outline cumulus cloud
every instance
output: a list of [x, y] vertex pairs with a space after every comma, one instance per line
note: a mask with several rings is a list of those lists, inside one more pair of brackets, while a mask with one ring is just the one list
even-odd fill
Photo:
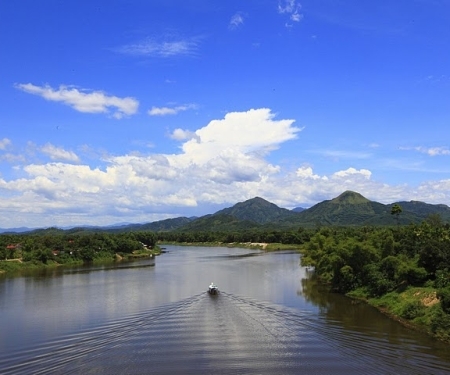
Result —
[[137, 43], [122, 46], [116, 49], [117, 52], [130, 55], [139, 56], [157, 57], [164, 58], [168, 58], [182, 55], [187, 56], [193, 56], [197, 53], [200, 37], [182, 38], [167, 34], [160, 37], [149, 37]]
[[71, 151], [48, 144], [43, 147], [35, 147], [35, 151], [46, 152], [54, 161], [48, 163], [21, 165], [16, 166], [14, 177], [0, 177], [0, 211], [9, 213], [0, 218], [0, 227], [27, 226], [75, 225], [86, 224], [103, 225], [125, 221], [136, 222], [150, 222], [170, 217], [208, 214], [204, 207], [230, 206], [240, 201], [260, 196], [282, 207], [310, 206], [323, 200], [333, 198], [347, 190], [357, 191], [370, 199], [385, 203], [413, 199], [434, 203], [448, 202], [450, 198], [450, 180], [430, 181], [414, 187], [403, 185], [388, 185], [372, 180], [372, 170], [350, 166], [329, 171], [325, 173], [315, 169], [312, 163], [289, 167], [273, 164], [269, 159], [270, 152], [289, 141], [301, 143], [300, 133], [302, 128], [294, 126], [295, 120], [279, 118], [270, 109], [261, 108], [240, 112], [227, 113], [224, 117], [212, 121], [194, 131], [177, 129], [170, 136], [179, 143], [179, 151], [174, 153], [134, 154], [102, 157], [93, 165], [83, 165]]
[[182, 148], [185, 154], [190, 160], [198, 163], [202, 163], [218, 155], [222, 152], [231, 149], [244, 153], [255, 152], [268, 152], [278, 148], [281, 143], [296, 138], [296, 134], [303, 129], [293, 126], [294, 120], [274, 120], [275, 115], [267, 108], [254, 109], [244, 112], [233, 112], [226, 114], [224, 118], [220, 120], [213, 120], [206, 126], [195, 131], [197, 138], [191, 139], [183, 144]]
[[179, 113], [179, 112], [186, 111], [191, 109], [195, 109], [198, 107], [194, 104], [186, 104], [188, 105], [184, 105], [172, 107], [152, 107], [147, 113], [151, 116], [158, 116], [175, 115]]
[[312, 167], [303, 166], [299, 168], [298, 168], [296, 172], [296, 176], [302, 179], [310, 179], [315, 180], [320, 179], [322, 178], [327, 179], [327, 177], [321, 177], [318, 175], [313, 173], [313, 171]]
[[79, 158], [74, 152], [65, 150], [65, 149], [57, 147], [49, 143], [47, 143], [47, 144], [40, 148], [40, 151], [50, 157], [51, 160], [56, 160], [72, 162], [76, 163], [81, 162]]
[[37, 86], [30, 83], [25, 84], [15, 84], [16, 88], [31, 94], [40, 96], [49, 101], [61, 102], [71, 107], [80, 112], [89, 113], [109, 113], [112, 108], [112, 117], [119, 119], [125, 116], [136, 114], [139, 104], [138, 100], [131, 97], [120, 98], [116, 96], [110, 96], [101, 91], [95, 91], [89, 92], [72, 87], [61, 85], [58, 89], [54, 89], [48, 85], [41, 86]]
[[236, 29], [242, 25], [243, 25], [244, 21], [244, 19], [243, 15], [239, 12], [236, 12], [231, 18], [229, 24], [229, 28], [232, 30]]

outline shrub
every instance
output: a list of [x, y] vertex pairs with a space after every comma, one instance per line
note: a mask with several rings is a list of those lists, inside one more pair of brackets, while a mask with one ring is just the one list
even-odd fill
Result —
[[355, 277], [353, 273], [353, 269], [347, 265], [340, 268], [338, 272], [335, 272], [333, 280], [333, 285], [339, 292], [346, 293], [354, 289], [356, 285]]
[[428, 277], [428, 274], [425, 268], [416, 266], [414, 265], [409, 265], [407, 266], [401, 270], [400, 274], [400, 278], [404, 280], [410, 285], [416, 286], [420, 286], [424, 284]]
[[436, 271], [436, 276], [434, 284], [435, 288], [439, 289], [444, 288], [448, 286], [450, 286], [450, 273], [447, 269], [445, 270], [440, 270]]
[[403, 308], [401, 312], [401, 317], [409, 320], [413, 320], [414, 319], [425, 314], [425, 306], [419, 301], [411, 301], [406, 304]]
[[450, 314], [450, 287], [446, 287], [448, 288], [443, 288], [438, 290], [437, 295], [437, 297], [440, 301], [442, 309], [445, 313]]
[[431, 330], [434, 335], [439, 339], [449, 342], [450, 340], [450, 314], [447, 314], [438, 308], [431, 319]]
[[395, 288], [395, 283], [392, 281], [387, 279], [383, 273], [379, 271], [378, 267], [374, 263], [364, 267], [365, 279], [365, 283], [370, 296], [374, 297], [378, 297], [383, 295], [391, 291]]

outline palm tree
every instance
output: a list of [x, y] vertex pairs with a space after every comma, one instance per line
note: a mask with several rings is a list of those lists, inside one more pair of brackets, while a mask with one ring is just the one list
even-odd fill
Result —
[[395, 215], [396, 217], [397, 225], [399, 225], [399, 216], [402, 212], [402, 209], [400, 205], [396, 203], [396, 204], [393, 205], [391, 209], [391, 215]]

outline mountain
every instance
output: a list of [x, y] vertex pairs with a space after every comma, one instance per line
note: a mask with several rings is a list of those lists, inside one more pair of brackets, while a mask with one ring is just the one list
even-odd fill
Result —
[[296, 213], [284, 208], [281, 208], [274, 204], [260, 197], [256, 197], [249, 200], [235, 204], [234, 206], [220, 210], [213, 214], [204, 216], [197, 219], [180, 228], [180, 230], [187, 231], [239, 231], [259, 228], [262, 225], [280, 225], [281, 222], [296, 218]]
[[161, 231], [168, 231], [175, 230], [184, 226], [194, 220], [190, 218], [184, 217], [178, 217], [176, 218], [172, 218], [154, 222], [145, 224], [143, 224], [139, 230], [147, 230], [156, 232]]
[[[160, 231], [172, 230], [189, 231], [239, 231], [253, 229], [269, 230], [274, 229], [285, 230], [298, 228], [300, 226], [313, 228], [318, 225], [338, 226], [389, 225], [396, 225], [397, 221], [390, 212], [394, 203], [387, 205], [369, 200], [357, 192], [346, 191], [335, 198], [321, 202], [307, 209], [298, 208], [293, 210], [282, 208], [262, 198], [257, 197], [238, 203], [231, 207], [197, 218], [184, 218], [170, 219], [143, 225], [141, 229]], [[439, 214], [444, 222], [450, 222], [450, 207], [443, 205], [434, 205], [416, 201], [409, 202], [396, 202], [402, 207], [402, 212], [399, 216], [399, 224], [406, 225], [413, 223], [420, 223], [432, 214]]]
[[[109, 231], [120, 232], [146, 230], [155, 232], [166, 231], [240, 231], [252, 229], [271, 230], [287, 230], [301, 227], [310, 228], [320, 225], [331, 226], [362, 226], [397, 225], [396, 217], [391, 214], [392, 205], [396, 204], [400, 205], [402, 211], [398, 218], [401, 225], [407, 225], [411, 223], [420, 223], [432, 215], [438, 215], [443, 223], [450, 223], [450, 207], [443, 204], [434, 205], [418, 201], [403, 201], [386, 205], [368, 199], [356, 192], [346, 191], [335, 198], [321, 202], [307, 209], [297, 208], [290, 210], [282, 208], [262, 198], [257, 197], [238, 203], [231, 207], [200, 217], [180, 217], [142, 224], [123, 224], [105, 227], [81, 227], [64, 230], [59, 228], [35, 229], [29, 229], [30, 233], [41, 234], [58, 233], [62, 231], [76, 233], [82, 231]], [[27, 231], [29, 228], [14, 228], [0, 231], [9, 232]]]
[[213, 215], [229, 215], [240, 220], [245, 220], [261, 224], [270, 223], [284, 220], [288, 218], [293, 218], [296, 214], [287, 209], [278, 207], [278, 206], [260, 197], [256, 197], [249, 200], [235, 204], [234, 206], [218, 211]]
[[171, 218], [153, 222], [142, 224], [114, 225], [116, 226], [105, 227], [102, 229], [111, 232], [118, 232], [141, 231], [150, 231], [155, 232], [166, 231], [170, 231], [175, 230], [187, 224], [193, 220], [189, 218], [185, 217], [179, 217], [175, 218]]
[[296, 207], [294, 208], [290, 211], [297, 212], [301, 212], [305, 210], [305, 208], [301, 207]]
[[[213, 222], [216, 215], [228, 215], [236, 220], [228, 220], [226, 227], [222, 226], [223, 231], [227, 228], [235, 230], [255, 228], [266, 229], [294, 229], [300, 226], [313, 228], [318, 225], [333, 226], [362, 226], [397, 225], [396, 218], [391, 214], [392, 204], [387, 205], [367, 199], [359, 193], [351, 191], [346, 191], [335, 198], [318, 203], [310, 208], [296, 211], [281, 208], [261, 198], [257, 197], [222, 210], [205, 218], [200, 222], [193, 221], [189, 227], [181, 227], [185, 229], [208, 230], [208, 228], [217, 228], [217, 223]], [[430, 214], [439, 214], [444, 222], [450, 222], [450, 207], [443, 205], [434, 205], [413, 201], [411, 202], [397, 202], [402, 208], [402, 212], [399, 216], [399, 224], [406, 225], [413, 223], [419, 223], [426, 219]], [[240, 221], [247, 221], [246, 226]]]
[[22, 227], [18, 227], [16, 228], [0, 228], [0, 234], [3, 234], [19, 233], [31, 231], [35, 229], [35, 228]]
[[240, 231], [258, 228], [259, 224], [253, 221], [243, 219], [243, 220], [231, 215], [218, 212], [212, 215], [206, 215], [199, 218], [177, 229], [183, 231], [201, 232], [204, 231], [220, 231], [224, 232], [235, 231]]
[[393, 224], [392, 218], [390, 214], [390, 210], [386, 205], [376, 202], [371, 201], [364, 197], [360, 194], [352, 191], [346, 191], [334, 199], [321, 202], [299, 213], [299, 223], [305, 224], [326, 225], [374, 225], [378, 223]]
[[[419, 201], [402, 201], [396, 203], [402, 208], [402, 212], [400, 216], [405, 215], [414, 215], [421, 219], [420, 221], [424, 220], [431, 215], [439, 214], [443, 222], [450, 222], [450, 207], [446, 205], [442, 204], [432, 205], [434, 204], [429, 204]], [[394, 204], [387, 205], [389, 212]]]

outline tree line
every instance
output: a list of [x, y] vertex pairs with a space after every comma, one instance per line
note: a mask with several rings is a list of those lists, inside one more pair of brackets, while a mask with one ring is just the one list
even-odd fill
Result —
[[309, 241], [310, 237], [315, 233], [316, 230], [300, 228], [296, 230], [264, 230], [226, 231], [185, 231], [157, 232], [158, 241], [163, 242], [199, 243], [221, 243], [225, 244], [244, 243], [271, 243], [294, 244], [302, 244]]
[[18, 258], [24, 262], [39, 262], [46, 264], [52, 261], [62, 264], [77, 262], [89, 262], [99, 259], [114, 259], [116, 254], [123, 255], [130, 254], [136, 251], [145, 249], [149, 250], [155, 248], [157, 240], [156, 236], [153, 232], [142, 231], [130, 232], [126, 233], [90, 232], [73, 234], [58, 230], [51, 231], [47, 230], [37, 234], [4, 234], [0, 235], [0, 260], [4, 260]]

